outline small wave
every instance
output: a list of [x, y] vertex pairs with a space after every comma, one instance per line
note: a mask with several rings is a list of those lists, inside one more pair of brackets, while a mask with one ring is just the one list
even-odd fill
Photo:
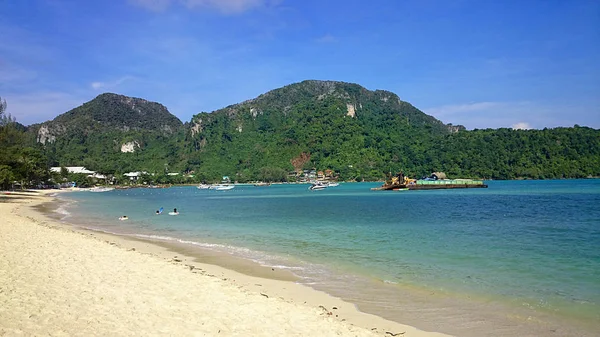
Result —
[[293, 266], [279, 265], [268, 265], [269, 267], [274, 268], [280, 269], [297, 270], [304, 270], [305, 268], [297, 266]]
[[155, 239], [167, 241], [173, 241], [185, 244], [189, 244], [202, 247], [205, 248], [227, 248], [227, 246], [221, 245], [219, 244], [203, 243], [195, 241], [179, 239], [174, 237], [166, 236], [151, 234], [132, 234], [132, 237], [133, 236], [150, 239]]
[[394, 284], [399, 284], [398, 282], [387, 280], [386, 281], [384, 278], [383, 283], [388, 284], [392, 284], [396, 285]]
[[177, 239], [172, 237], [166, 236], [155, 235], [137, 234], [133, 234], [133, 236], [144, 238], [155, 239], [172, 241], [176, 241]]
[[72, 214], [66, 209], [62, 206], [61, 206], [54, 210], [54, 213], [61, 215], [60, 221], [61, 220], [63, 220], [71, 216]]
[[293, 274], [300, 276], [308, 272], [310, 274], [324, 274], [320, 267], [310, 265], [304, 266], [297, 266], [282, 264], [274, 261], [280, 260], [280, 258], [258, 251], [253, 250], [248, 248], [221, 244], [192, 241], [164, 235], [150, 234], [141, 234], [129, 234], [136, 237], [154, 240], [158, 240], [176, 242], [183, 244], [191, 245], [206, 249], [211, 249], [227, 253], [250, 260], [262, 266], [284, 270], [297, 271]]
[[61, 206], [62, 207], [57, 208], [54, 212], [65, 215], [70, 215], [71, 213]]

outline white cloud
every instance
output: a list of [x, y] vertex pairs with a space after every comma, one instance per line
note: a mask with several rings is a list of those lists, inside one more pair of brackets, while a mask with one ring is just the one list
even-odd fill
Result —
[[224, 13], [229, 14], [239, 13], [244, 12], [250, 9], [264, 5], [266, 1], [264, 0], [183, 0], [184, 4], [189, 8], [203, 7], [206, 8], [214, 8]]
[[317, 42], [322, 43], [332, 43], [337, 41], [337, 40], [333, 35], [329, 34], [325, 34], [325, 35], [320, 37], [316, 39]]
[[147, 9], [152, 11], [159, 12], [164, 11], [170, 5], [171, 1], [172, 0], [130, 0], [130, 2], [139, 6]]
[[40, 123], [49, 120], [82, 104], [89, 99], [62, 92], [45, 91], [43, 92], [33, 92], [25, 94], [9, 94], [3, 97], [7, 102], [7, 112], [16, 118], [17, 122], [27, 125], [35, 123]]
[[499, 108], [506, 103], [494, 102], [478, 102], [476, 103], [472, 103], [452, 105], [446, 105], [438, 107], [430, 108], [425, 110], [426, 113], [433, 115], [437, 117], [449, 116], [466, 113], [477, 112], [483, 112], [491, 110], [489, 109]]
[[524, 130], [531, 129], [531, 126], [526, 122], [518, 122], [520, 123], [513, 124], [512, 127], [513, 129], [518, 130]]
[[59, 57], [60, 53], [51, 46], [47, 46], [47, 42], [39, 38], [20, 27], [5, 25], [0, 22], [0, 36], [2, 36], [2, 43], [0, 43], [0, 90], [5, 91], [4, 87], [16, 87], [30, 82], [34, 80], [39, 80], [41, 74], [46, 71], [46, 65]]
[[490, 128], [509, 128], [538, 129], [558, 127], [569, 127], [577, 124], [594, 128], [598, 128], [600, 124], [598, 109], [589, 109], [592, 105], [599, 106], [597, 100], [593, 102], [577, 104], [571, 102], [560, 104], [548, 102], [518, 101], [497, 102], [492, 101], [447, 105], [422, 109], [426, 113], [440, 119], [446, 123], [460, 124], [470, 129], [477, 128], [481, 129]]
[[[561, 108], [556, 106], [546, 106], [530, 102], [501, 102], [487, 101], [482, 102], [448, 105], [423, 109], [424, 112], [444, 121], [443, 122], [463, 125], [469, 129], [478, 128], [482, 129], [508, 127], [528, 129], [572, 125], [561, 112]], [[523, 122], [524, 117], [528, 119], [527, 123]]]
[[108, 82], [101, 82], [99, 81], [93, 82], [89, 85], [95, 90], [99, 90], [101, 89], [105, 90], [114, 88], [126, 81], [136, 79], [132, 76], [124, 76], [114, 81]]
[[255, 8], [271, 4], [275, 4], [279, 2], [274, 0], [130, 0], [131, 3], [155, 12], [160, 12], [165, 10], [173, 4], [178, 4], [188, 8], [189, 9], [194, 9], [198, 8], [203, 9], [214, 9], [225, 14], [238, 14], [249, 10]]
[[0, 59], [0, 82], [5, 83], [21, 83], [29, 81], [34, 79], [37, 77], [37, 73], [35, 70], [23, 68], [16, 65], [12, 65], [7, 63], [3, 63]]

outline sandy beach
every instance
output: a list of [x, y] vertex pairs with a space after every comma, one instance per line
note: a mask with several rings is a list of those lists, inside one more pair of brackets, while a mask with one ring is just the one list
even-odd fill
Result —
[[354, 305], [293, 282], [293, 276], [282, 271], [257, 269], [245, 274], [214, 265], [198, 262], [197, 258], [176, 253], [163, 246], [116, 236], [73, 228], [53, 220], [33, 208], [53, 199], [47, 192], [16, 193], [3, 193], [0, 198], [0, 335], [105, 335], [256, 336], [448, 336], [437, 332], [427, 332], [358, 311]]

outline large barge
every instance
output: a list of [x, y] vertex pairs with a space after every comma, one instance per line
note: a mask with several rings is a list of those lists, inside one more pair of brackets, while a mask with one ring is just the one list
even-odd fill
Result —
[[380, 187], [372, 188], [372, 190], [392, 190], [396, 191], [409, 190], [421, 190], [444, 189], [471, 188], [486, 188], [488, 187], [483, 180], [465, 179], [447, 179], [443, 172], [435, 172], [429, 177], [422, 179], [411, 179], [400, 173], [395, 176], [391, 177]]
[[441, 180], [420, 180], [412, 181], [407, 184], [407, 188], [410, 190], [420, 190], [443, 189], [468, 188], [487, 188], [488, 186], [482, 180], [462, 179], [443, 179]]

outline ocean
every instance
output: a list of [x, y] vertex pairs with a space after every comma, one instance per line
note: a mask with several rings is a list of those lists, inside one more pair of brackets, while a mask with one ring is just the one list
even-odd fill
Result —
[[[57, 210], [64, 221], [88, 228], [123, 235], [182, 244], [202, 250], [214, 250], [276, 268], [289, 270], [300, 278], [299, 282], [355, 303], [359, 309], [421, 328], [465, 336], [600, 336], [600, 180], [521, 181], [488, 181], [488, 189], [472, 189], [417, 191], [370, 191], [379, 183], [345, 183], [319, 191], [310, 191], [305, 184], [285, 184], [262, 187], [239, 185], [228, 191], [201, 190], [194, 187], [116, 190], [100, 193], [78, 192], [59, 194], [65, 200]], [[178, 216], [167, 215], [175, 208], [180, 212]], [[128, 215], [129, 221], [118, 221], [121, 215]], [[154, 214], [161, 206], [165, 211], [160, 215]]]

